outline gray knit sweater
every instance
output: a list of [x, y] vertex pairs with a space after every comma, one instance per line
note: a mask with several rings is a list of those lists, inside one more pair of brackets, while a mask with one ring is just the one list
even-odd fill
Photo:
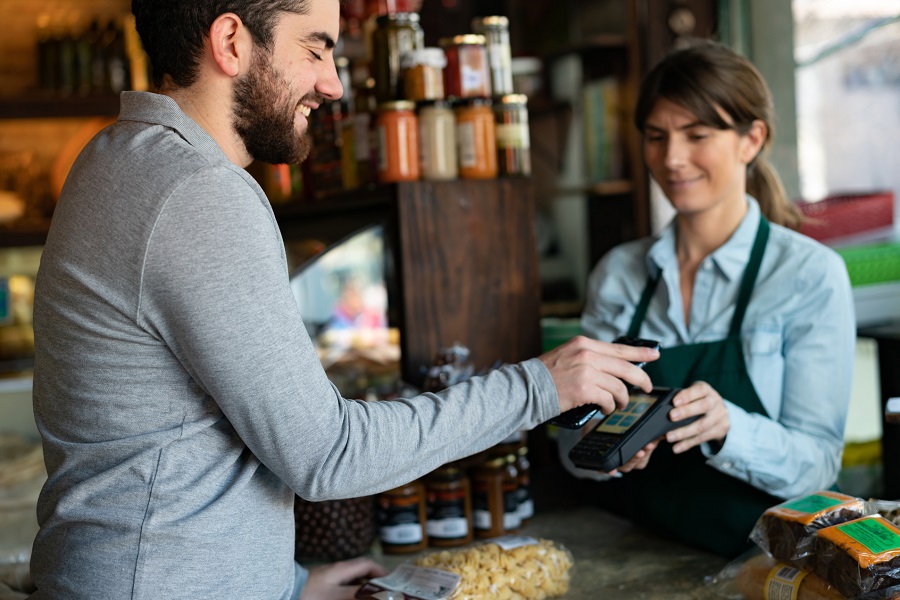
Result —
[[386, 490], [418, 477], [444, 463], [491, 446], [518, 429], [530, 428], [560, 412], [554, 384], [543, 364], [533, 359], [436, 395], [426, 394], [406, 400], [372, 403], [344, 399], [326, 377], [301, 320], [290, 289], [282, 238], [265, 194], [245, 171], [231, 163], [212, 138], [165, 96], [126, 91], [119, 122], [99, 133], [74, 164], [55, 213], [36, 282], [34, 412], [43, 441], [49, 477], [38, 504], [39, 529], [31, 566], [38, 599], [72, 600], [177, 599], [288, 600], [295, 589], [293, 494], [313, 500], [359, 496]]

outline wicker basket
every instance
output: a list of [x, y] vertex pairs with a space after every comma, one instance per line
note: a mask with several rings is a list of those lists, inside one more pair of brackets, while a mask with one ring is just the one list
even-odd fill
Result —
[[317, 502], [310, 502], [298, 497], [295, 501], [296, 540], [295, 557], [298, 562], [320, 561], [325, 562], [344, 560], [363, 555], [369, 552], [375, 540], [375, 524], [374, 499], [370, 496], [360, 498]]

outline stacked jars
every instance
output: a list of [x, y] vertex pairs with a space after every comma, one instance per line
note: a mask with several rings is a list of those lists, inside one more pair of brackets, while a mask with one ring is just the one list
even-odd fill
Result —
[[376, 502], [377, 523], [383, 552], [391, 554], [414, 552], [427, 547], [449, 547], [465, 545], [475, 539], [491, 538], [515, 533], [532, 519], [534, 509], [530, 491], [530, 465], [527, 461], [526, 432], [518, 432], [481, 454], [453, 463], [441, 466], [423, 478], [379, 495]]

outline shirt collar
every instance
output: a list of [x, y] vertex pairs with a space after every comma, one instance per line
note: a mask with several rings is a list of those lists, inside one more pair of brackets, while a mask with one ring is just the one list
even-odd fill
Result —
[[[755, 199], [747, 195], [748, 210], [738, 227], [729, 239], [706, 259], [711, 260], [720, 273], [730, 281], [742, 276], [755, 239], [761, 214], [759, 206]], [[677, 219], [673, 218], [667, 226], [661, 231], [657, 240], [651, 245], [646, 258], [648, 271], [655, 276], [661, 271], [678, 268], [675, 242], [676, 238]]]
[[120, 94], [120, 107], [119, 121], [137, 121], [161, 125], [172, 129], [187, 142], [201, 152], [211, 158], [230, 162], [226, 154], [214, 139], [198, 124], [183, 112], [175, 100], [165, 95], [147, 92], [125, 91]]

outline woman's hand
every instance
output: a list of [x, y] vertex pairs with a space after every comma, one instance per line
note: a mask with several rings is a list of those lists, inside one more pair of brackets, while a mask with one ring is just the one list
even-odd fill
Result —
[[648, 348], [609, 343], [578, 336], [538, 358], [547, 366], [556, 385], [561, 412], [586, 404], [598, 404], [603, 414], [610, 414], [615, 408], [625, 408], [629, 399], [627, 383], [649, 392], [653, 388], [650, 378], [643, 370], [631, 363], [655, 361], [659, 356], [659, 351]]
[[619, 468], [614, 470], [609, 473], [611, 475], [615, 475], [620, 472], [625, 473], [635, 470], [645, 469], [654, 450], [657, 446], [660, 440], [658, 439], [649, 443], [635, 454], [632, 458]]
[[666, 433], [666, 440], [671, 443], [674, 454], [682, 453], [704, 442], [723, 442], [730, 428], [730, 420], [723, 399], [708, 383], [700, 381], [695, 383], [679, 392], [673, 400], [673, 408], [669, 413], [671, 420], [676, 422], [695, 415], [700, 415], [699, 419], [690, 424]]
[[353, 600], [356, 592], [361, 585], [358, 580], [382, 576], [388, 573], [382, 566], [369, 559], [363, 558], [352, 559], [352, 560], [337, 562], [310, 568], [308, 578], [302, 590], [298, 600]]

